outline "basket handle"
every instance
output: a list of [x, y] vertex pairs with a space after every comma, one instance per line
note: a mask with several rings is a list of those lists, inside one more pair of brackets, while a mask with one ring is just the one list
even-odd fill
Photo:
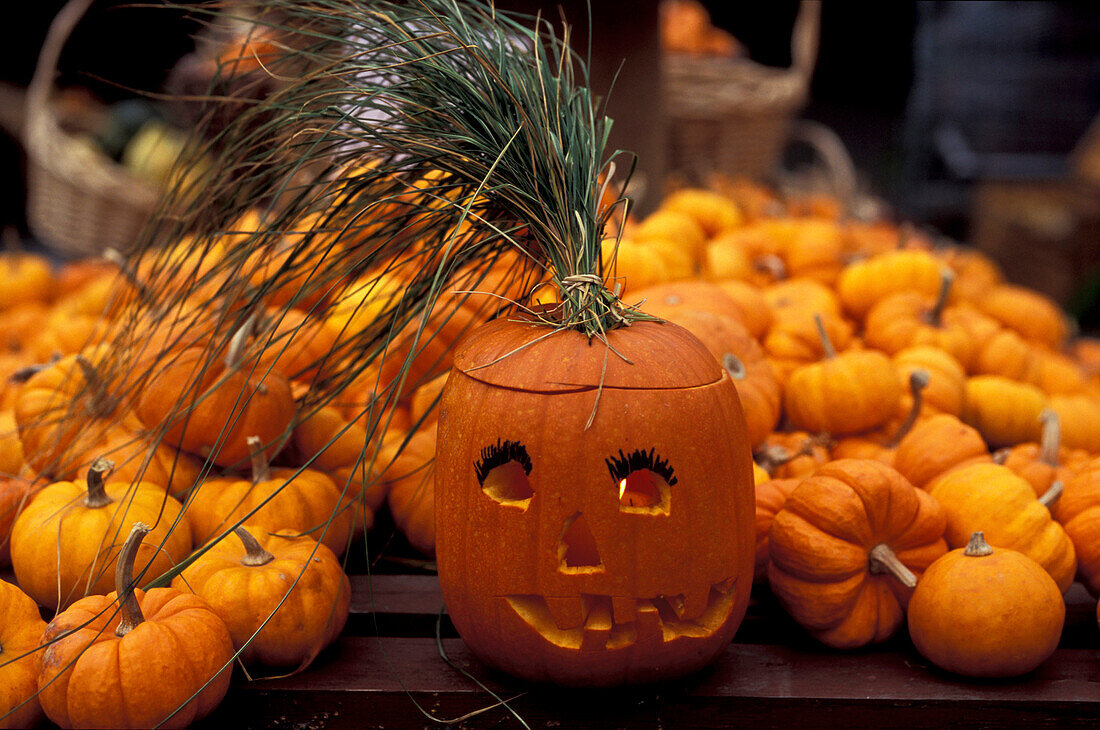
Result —
[[822, 162], [832, 190], [846, 207], [850, 207], [855, 199], [858, 189], [858, 174], [850, 153], [838, 135], [830, 128], [820, 123], [808, 120], [798, 120], [793, 126], [788, 143], [801, 143], [807, 145]]
[[34, 128], [33, 120], [46, 113], [50, 94], [62, 49], [76, 26], [95, 0], [69, 0], [56, 15], [51, 23], [39, 54], [34, 73], [27, 89], [24, 128], [25, 133]]
[[816, 64], [819, 49], [821, 18], [821, 0], [801, 0], [792, 33], [791, 53], [792, 57], [792, 70], [796, 71], [800, 77], [808, 83]]

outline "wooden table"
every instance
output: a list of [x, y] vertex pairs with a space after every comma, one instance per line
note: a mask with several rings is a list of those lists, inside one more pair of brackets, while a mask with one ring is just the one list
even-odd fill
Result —
[[[790, 620], [765, 589], [757, 592], [734, 642], [714, 666], [682, 681], [655, 686], [615, 690], [569, 690], [527, 685], [484, 667], [468, 653], [443, 612], [438, 580], [432, 575], [353, 575], [352, 613], [343, 636], [306, 671], [286, 678], [245, 682], [238, 676], [222, 707], [199, 726], [211, 728], [401, 728], [440, 727], [420, 713], [447, 720], [484, 710], [452, 727], [522, 727], [509, 711], [459, 670], [467, 671], [508, 702], [531, 728], [647, 727], [652, 728], [924, 727], [929, 728], [1100, 728], [1100, 633], [1096, 618], [1096, 603], [1078, 583], [1067, 594], [1068, 612], [1062, 641], [1054, 656], [1034, 673], [1009, 681], [967, 681], [936, 670], [915, 651], [905, 635], [867, 651], [839, 652], [819, 645]], [[435, 638], [438, 624], [443, 650], [455, 666], [443, 660]]]

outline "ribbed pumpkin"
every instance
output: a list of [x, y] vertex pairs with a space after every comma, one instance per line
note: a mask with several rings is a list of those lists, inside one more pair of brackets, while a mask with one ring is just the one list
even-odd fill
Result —
[[[922, 391], [923, 404], [920, 416], [926, 416], [942, 412], [957, 416], [961, 414], [965, 396], [966, 373], [960, 363], [946, 351], [932, 346], [916, 346], [899, 351], [892, 357], [902, 383], [907, 383], [910, 376], [915, 370], [925, 370], [928, 374], [928, 384]], [[910, 409], [910, 396], [903, 394], [900, 411], [906, 415]]]
[[1073, 449], [1082, 449], [1093, 454], [1100, 454], [1100, 397], [1092, 393], [1083, 393], [1074, 395], [1051, 395], [1047, 406], [1058, 415], [1061, 423], [1061, 441], [1067, 447]]
[[385, 486], [389, 508], [395, 523], [412, 546], [426, 555], [434, 555], [436, 546], [435, 481], [436, 424], [430, 424], [411, 435], [406, 443], [391, 442], [383, 445], [379, 453], [379, 461], [383, 471], [378, 478]]
[[879, 301], [867, 314], [863, 334], [866, 343], [891, 355], [909, 347], [920, 345], [931, 345], [947, 351], [965, 368], [970, 369], [975, 358], [985, 343], [998, 329], [998, 325], [980, 312], [965, 305], [947, 306], [953, 278], [949, 272], [944, 272], [943, 284], [939, 295], [935, 297], [915, 292], [900, 292]]
[[165, 572], [191, 553], [191, 530], [186, 519], [181, 516], [182, 506], [158, 485], [146, 482], [115, 481], [110, 479], [112, 464], [100, 458], [90, 467], [84, 480], [54, 482], [37, 493], [14, 522], [11, 537], [11, 556], [14, 572], [21, 587], [39, 604], [52, 608], [64, 608], [82, 596], [105, 593], [113, 584], [113, 572], [126, 532], [126, 526], [137, 520], [154, 525], [149, 540], [143, 544], [137, 556], [139, 570], [147, 574], [149, 580]]
[[199, 595], [225, 621], [241, 661], [248, 665], [303, 668], [337, 637], [345, 624], [350, 609], [350, 582], [332, 551], [310, 538], [285, 531], [271, 535], [264, 529], [246, 530], [243, 526], [213, 545], [172, 581], [172, 587]]
[[784, 394], [784, 404], [787, 417], [794, 427], [812, 432], [826, 432], [834, 436], [858, 433], [882, 425], [895, 415], [901, 398], [901, 389], [895, 368], [890, 359], [880, 352], [869, 350], [851, 350], [838, 354], [830, 342], [821, 316], [814, 316], [826, 355], [823, 361], [806, 365], [795, 370], [788, 380]]
[[6, 476], [0, 476], [0, 566], [10, 565], [10, 536], [12, 527], [16, 518], [22, 511], [37, 489], [41, 487], [41, 483], [36, 483], [24, 471], [24, 475]]
[[954, 548], [965, 546], [973, 532], [981, 530], [991, 545], [1019, 551], [1027, 555], [1044, 567], [1064, 593], [1073, 581], [1077, 563], [1074, 547], [1064, 529], [1052, 518], [1048, 507], [1063, 489], [1059, 482], [1055, 490], [1037, 499], [1030, 484], [1005, 466], [994, 464], [973, 464], [942, 475], [929, 485], [928, 491], [942, 507], [947, 517], [946, 540]]
[[1074, 451], [1061, 446], [1060, 427], [1060, 419], [1054, 411], [1047, 409], [1040, 414], [1042, 425], [1041, 443], [1028, 443], [1001, 450], [994, 455], [995, 461], [1009, 468], [1030, 483], [1037, 497], [1047, 492], [1056, 480], [1066, 482], [1089, 461], [1088, 453], [1080, 450]]
[[1035, 386], [992, 375], [982, 375], [969, 378], [966, 384], [966, 394], [962, 420], [978, 430], [990, 447], [997, 448], [1028, 442], [1037, 442], [1041, 435], [1040, 414], [1047, 405], [1047, 397]]
[[789, 494], [803, 481], [802, 477], [791, 479], [766, 479], [755, 483], [756, 505], [756, 536], [754, 582], [766, 579], [769, 554], [768, 544], [771, 525], [775, 516], [784, 505]]
[[366, 467], [374, 451], [374, 444], [368, 442], [366, 429], [361, 422], [347, 419], [335, 406], [327, 405], [305, 412], [294, 428], [291, 441], [294, 463], [310, 463], [310, 468], [326, 473], [342, 491], [347, 484], [347, 498], [356, 504], [356, 525], [361, 525], [364, 518], [368, 525], [373, 522], [373, 515], [385, 500], [386, 492], [381, 482], [370, 478]]
[[1078, 562], [1078, 578], [1094, 596], [1100, 596], [1100, 459], [1093, 459], [1064, 484], [1064, 491], [1058, 500], [1054, 502], [1051, 511], [1072, 541], [1076, 551]]
[[351, 502], [328, 476], [314, 469], [271, 468], [264, 455], [263, 445], [258, 437], [250, 437], [252, 468], [251, 478], [245, 479], [231, 476], [207, 479], [196, 488], [186, 511], [197, 546], [230, 529], [239, 521], [270, 532], [290, 530], [311, 535], [338, 554], [343, 554], [348, 546], [354, 510]]
[[763, 293], [758, 287], [748, 282], [731, 279], [714, 281], [731, 298], [738, 304], [742, 316], [741, 321], [752, 336], [759, 340], [763, 338], [772, 324], [774, 316], [772, 310]]
[[42, 639], [48, 645], [43, 653], [38, 683], [40, 703], [50, 720], [63, 728], [112, 727], [116, 728], [185, 727], [210, 713], [221, 701], [229, 687], [234, 651], [230, 634], [221, 618], [200, 598], [175, 588], [155, 588], [145, 592], [134, 587], [134, 559], [148, 528], [138, 522], [125, 541], [114, 576], [116, 592], [85, 597], [51, 620]]
[[931, 482], [941, 475], [959, 467], [975, 463], [987, 463], [992, 461], [988, 447], [978, 431], [963, 423], [957, 418], [948, 414], [938, 414], [918, 423], [901, 441], [895, 454], [893, 466], [915, 486], [926, 489]]
[[936, 561], [922, 575], [909, 603], [908, 620], [910, 635], [919, 652], [938, 666], [949, 671], [971, 677], [1009, 677], [1023, 674], [1037, 667], [1054, 652], [1061, 636], [1066, 610], [1060, 590], [1044, 569], [1032, 559], [1017, 551], [991, 547], [980, 532], [974, 532], [965, 548], [956, 549]]
[[826, 434], [813, 435], [802, 431], [776, 432], [770, 435], [763, 446], [755, 452], [754, 457], [761, 467], [773, 478], [781, 479], [807, 476], [831, 459], [831, 449], [834, 443]]
[[929, 296], [935, 296], [940, 289], [942, 264], [929, 252], [917, 250], [895, 250], [849, 264], [841, 273], [837, 282], [837, 291], [846, 312], [861, 321], [878, 301], [897, 292], [910, 291]]
[[1009, 284], [1001, 284], [992, 288], [978, 301], [978, 305], [984, 313], [1017, 332], [1026, 339], [1040, 343], [1054, 350], [1059, 349], [1065, 341], [1068, 331], [1068, 322], [1060, 307], [1048, 297], [1026, 287]]
[[733, 380], [745, 415], [750, 445], [755, 448], [763, 443], [779, 422], [782, 398], [781, 389], [761, 346], [737, 320], [713, 312], [686, 310], [668, 316], [669, 320], [687, 329], [702, 342]]
[[0, 728], [24, 728], [36, 726], [43, 715], [36, 695], [37, 691], [38, 657], [35, 650], [42, 645], [42, 639], [46, 626], [34, 601], [13, 584], [0, 580]]
[[858, 435], [839, 439], [831, 451], [832, 459], [853, 458], [871, 459], [892, 466], [897, 448], [903, 438], [910, 432], [917, 422], [921, 412], [923, 403], [923, 392], [927, 386], [929, 377], [925, 370], [916, 370], [909, 376], [910, 406], [908, 414], [899, 424], [891, 421], [879, 429]]
[[825, 465], [795, 488], [772, 522], [769, 538], [768, 578], [772, 591], [793, 618], [824, 644], [839, 648], [853, 648], [885, 640], [895, 633], [904, 619], [904, 607], [920, 573], [948, 550], [943, 538], [946, 516], [931, 496], [915, 488], [890, 467], [868, 460], [841, 460]]

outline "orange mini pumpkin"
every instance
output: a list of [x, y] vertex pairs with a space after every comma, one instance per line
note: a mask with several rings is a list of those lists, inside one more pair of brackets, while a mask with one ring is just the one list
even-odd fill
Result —
[[1061, 494], [1062, 486], [1059, 482], [1053, 490], [1037, 500], [1029, 482], [1002, 465], [987, 463], [967, 466], [942, 475], [929, 485], [928, 492], [940, 503], [947, 517], [946, 540], [954, 548], [965, 546], [973, 532], [981, 530], [992, 545], [1022, 552], [1044, 567], [1064, 594], [1072, 582], [1078, 564], [1073, 544], [1062, 527], [1052, 519], [1048, 506]]
[[25, 728], [37, 725], [43, 715], [37, 696], [38, 657], [35, 652], [42, 644], [42, 637], [46, 626], [34, 601], [13, 584], [0, 580], [0, 728]]
[[1023, 674], [1037, 667], [1054, 653], [1061, 636], [1066, 610], [1060, 590], [1042, 566], [1023, 554], [1013, 550], [992, 547], [984, 540], [982, 532], [975, 532], [966, 547], [951, 551], [929, 566], [920, 579], [909, 603], [908, 622], [910, 635], [917, 650], [939, 667], [958, 674], [975, 677], [1008, 677]]
[[201, 596], [225, 622], [243, 663], [271, 666], [304, 668], [340, 633], [348, 617], [350, 605], [350, 582], [332, 551], [309, 538], [287, 531], [271, 534], [264, 530], [248, 531], [242, 526], [212, 546], [172, 580], [172, 587]]
[[168, 495], [161, 486], [146, 482], [115, 481], [108, 479], [114, 464], [99, 458], [88, 470], [86, 480], [53, 482], [37, 493], [16, 519], [11, 532], [11, 557], [14, 571], [21, 587], [42, 606], [63, 608], [82, 596], [105, 592], [113, 583], [113, 569], [118, 559], [127, 525], [134, 521], [142, 521], [154, 525], [151, 539], [141, 547], [138, 566], [151, 579], [167, 571], [191, 552], [191, 529], [182, 515], [182, 505]]
[[830, 342], [821, 316], [815, 318], [826, 356], [825, 360], [798, 368], [790, 375], [784, 394], [784, 402], [787, 418], [794, 427], [812, 432], [826, 432], [834, 436], [852, 434], [881, 426], [896, 414], [901, 397], [901, 389], [894, 364], [883, 353], [871, 350], [850, 350], [838, 355]]
[[791, 616], [821, 642], [836, 648], [852, 648], [886, 640], [896, 632], [904, 617], [904, 608], [920, 573], [948, 550], [944, 539], [945, 515], [933, 498], [914, 487], [892, 468], [870, 460], [845, 459], [825, 465], [795, 488], [772, 522], [769, 537], [768, 579], [771, 589]]
[[186, 514], [190, 522], [197, 546], [232, 528], [240, 521], [271, 532], [293, 530], [300, 534], [309, 534], [338, 554], [345, 553], [350, 538], [353, 515], [353, 507], [347, 495], [325, 474], [313, 469], [271, 468], [264, 455], [263, 444], [257, 436], [249, 437], [252, 463], [252, 475], [247, 480], [232, 476], [208, 479], [197, 486], [191, 497]]
[[992, 461], [988, 447], [978, 431], [963, 423], [957, 417], [947, 414], [937, 414], [916, 425], [901, 441], [895, 454], [893, 466], [915, 486], [923, 488], [942, 474], [969, 464]]
[[1053, 516], [1061, 524], [1072, 541], [1078, 558], [1077, 577], [1094, 596], [1100, 596], [1100, 459], [1093, 459], [1064, 484], [1064, 491], [1051, 508]]
[[966, 395], [961, 419], [980, 432], [987, 443], [993, 448], [1038, 441], [1041, 435], [1040, 414], [1047, 405], [1047, 398], [1037, 387], [1028, 384], [1010, 380], [1001, 376], [982, 375], [969, 378], [966, 384]]
[[114, 577], [116, 592], [85, 597], [54, 618], [47, 626], [42, 641], [48, 645], [43, 653], [38, 681], [39, 699], [48, 718], [63, 728], [111, 727], [120, 728], [181, 728], [208, 714], [218, 705], [228, 690], [234, 652], [232, 640], [223, 621], [201, 598], [174, 588], [155, 588], [145, 592], [134, 587], [134, 559], [148, 528], [138, 522], [124, 543]]

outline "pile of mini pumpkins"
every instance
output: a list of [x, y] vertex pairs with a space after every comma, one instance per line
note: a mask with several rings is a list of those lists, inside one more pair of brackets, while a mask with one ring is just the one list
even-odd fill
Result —
[[[298, 278], [287, 278], [269, 292], [270, 312], [218, 341], [211, 336], [214, 311], [225, 312], [225, 283], [204, 275], [240, 237], [264, 225], [252, 212], [199, 256], [189, 240], [164, 253], [156, 291], [183, 293], [182, 304], [150, 326], [127, 317], [153, 275], [137, 266], [86, 260], [55, 268], [34, 254], [0, 254], [0, 331], [7, 340], [0, 363], [0, 567], [10, 564], [18, 586], [0, 582], [0, 727], [31, 724], [42, 710], [60, 726], [152, 724], [182, 706], [170, 723], [183, 725], [211, 711], [224, 694], [234, 653], [247, 667], [303, 668], [340, 632], [349, 611], [349, 585], [337, 559], [371, 524], [384, 501], [410, 543], [430, 557], [435, 545], [434, 495], [435, 409], [458, 338], [490, 315], [483, 301], [441, 299], [431, 340], [398, 333], [390, 366], [370, 369], [324, 406], [307, 406], [313, 386], [343, 366], [341, 340], [364, 330], [405, 283], [400, 266], [366, 272], [303, 300]], [[725, 180], [711, 189], [681, 189], [604, 244], [609, 283], [627, 303], [693, 331], [733, 379], [744, 409], [756, 468], [757, 577], [805, 629], [829, 646], [848, 648], [885, 640], [907, 620], [916, 646], [937, 664], [967, 675], [1010, 675], [1029, 670], [1054, 651], [1065, 615], [1062, 595], [1075, 578], [1100, 593], [1100, 353], [1092, 341], [1076, 340], [1060, 307], [1036, 292], [1006, 283], [992, 260], [968, 248], [938, 245], [925, 234], [887, 220], [850, 220], [828, 196], [785, 199], [760, 184]], [[161, 676], [151, 666], [140, 684], [141, 708], [118, 700], [118, 646], [168, 640], [139, 626], [175, 621], [176, 653], [200, 652], [195, 676]], [[485, 275], [459, 271], [449, 288], [488, 290], [515, 300], [530, 288], [510, 276], [519, 259], [505, 256]], [[411, 364], [399, 402], [368, 416], [378, 385], [392, 380], [405, 352]], [[136, 574], [144, 584], [184, 563], [169, 586], [134, 592], [129, 610], [103, 611]], [[262, 281], [280, 262], [266, 257], [234, 273], [242, 282]], [[314, 234], [317, 256], [337, 242]], [[40, 606], [58, 612], [48, 628], [39, 617]], [[543, 302], [554, 299], [548, 287], [534, 290]]]

